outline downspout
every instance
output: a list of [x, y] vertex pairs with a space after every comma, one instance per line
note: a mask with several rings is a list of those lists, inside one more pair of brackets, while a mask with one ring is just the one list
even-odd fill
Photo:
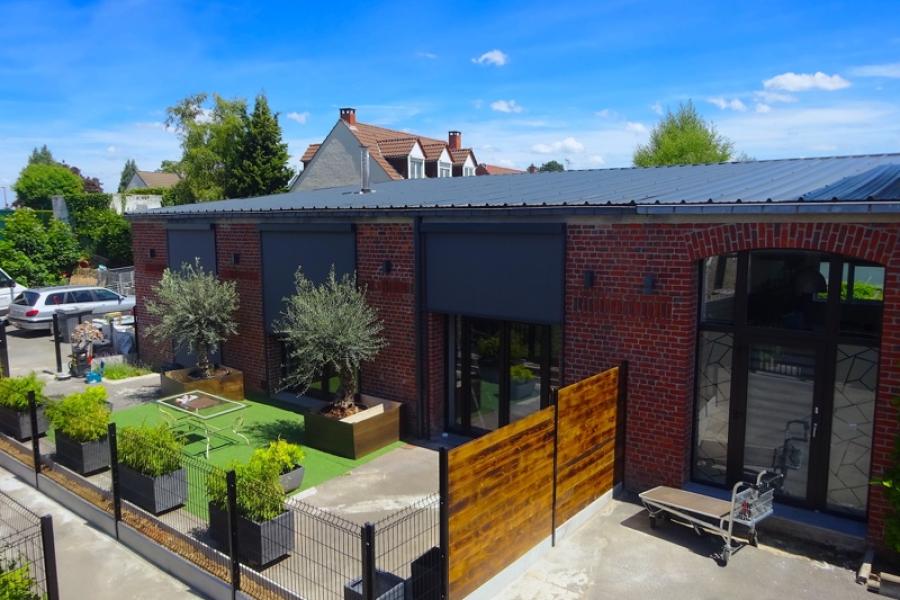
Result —
[[415, 330], [416, 380], [418, 411], [418, 433], [420, 438], [427, 440], [430, 436], [430, 415], [428, 399], [428, 377], [426, 356], [428, 345], [427, 325], [425, 321], [426, 314], [424, 307], [423, 270], [424, 266], [423, 255], [423, 246], [421, 242], [421, 217], [414, 217], [413, 224], [414, 274]]

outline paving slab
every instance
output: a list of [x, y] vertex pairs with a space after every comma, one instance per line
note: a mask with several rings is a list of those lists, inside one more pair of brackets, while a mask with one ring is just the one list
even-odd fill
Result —
[[674, 523], [665, 523], [655, 530], [651, 529], [646, 513], [641, 506], [629, 502], [613, 501], [602, 513], [594, 517], [571, 536], [552, 549], [534, 566], [497, 596], [497, 600], [564, 600], [614, 598], [618, 600], [661, 598], [668, 600], [781, 600], [790, 599], [845, 600], [872, 598], [861, 585], [855, 583], [857, 560], [855, 556], [818, 555], [814, 552], [798, 553], [789, 544], [761, 535], [760, 548], [744, 547], [734, 554], [726, 567], [720, 567], [712, 557], [722, 548], [721, 538], [708, 535], [699, 536], [690, 528]]

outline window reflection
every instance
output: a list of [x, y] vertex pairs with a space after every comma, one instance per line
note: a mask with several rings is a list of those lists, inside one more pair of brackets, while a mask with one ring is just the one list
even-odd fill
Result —
[[879, 266], [860, 262], [849, 261], [844, 265], [841, 284], [841, 313], [840, 326], [842, 333], [878, 335], [881, 329], [881, 321], [884, 293], [884, 268]]
[[818, 254], [810, 252], [762, 251], [751, 253], [748, 284], [748, 323], [754, 326], [773, 327], [788, 329], [820, 331], [824, 329], [827, 301], [829, 263]]
[[723, 485], [727, 482], [727, 464], [728, 434], [731, 388], [733, 335], [728, 333], [702, 332], [698, 352], [696, 415], [696, 426], [694, 464], [694, 477], [698, 480]]
[[737, 260], [737, 254], [731, 254], [707, 258], [704, 262], [703, 277], [702, 320], [707, 321], [717, 321], [730, 323], [734, 321]]

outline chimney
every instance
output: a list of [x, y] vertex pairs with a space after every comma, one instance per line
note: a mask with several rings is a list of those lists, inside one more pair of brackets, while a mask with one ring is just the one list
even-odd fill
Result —
[[351, 107], [346, 107], [344, 108], [340, 108], [339, 111], [340, 118], [346, 122], [350, 125], [356, 125], [356, 109]]
[[450, 131], [448, 135], [448, 144], [451, 151], [457, 150], [461, 149], [462, 145], [462, 136], [461, 132], [457, 131]]
[[360, 145], [361, 163], [361, 183], [360, 194], [366, 194], [371, 192], [370, 183], [370, 175], [369, 152], [368, 146]]
[[530, 174], [534, 174], [538, 172], [539, 170], [533, 163], [527, 168], [527, 172]]

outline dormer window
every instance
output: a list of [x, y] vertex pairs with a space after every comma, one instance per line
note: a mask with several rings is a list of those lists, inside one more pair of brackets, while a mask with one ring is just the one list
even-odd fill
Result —
[[438, 177], [441, 178], [447, 177], [448, 178], [452, 176], [452, 163], [438, 162]]
[[464, 166], [463, 171], [463, 176], [465, 177], [474, 176], [475, 174], [475, 169], [472, 167], [468, 166]]
[[409, 179], [419, 179], [425, 177], [424, 170], [424, 160], [416, 158], [409, 158]]

